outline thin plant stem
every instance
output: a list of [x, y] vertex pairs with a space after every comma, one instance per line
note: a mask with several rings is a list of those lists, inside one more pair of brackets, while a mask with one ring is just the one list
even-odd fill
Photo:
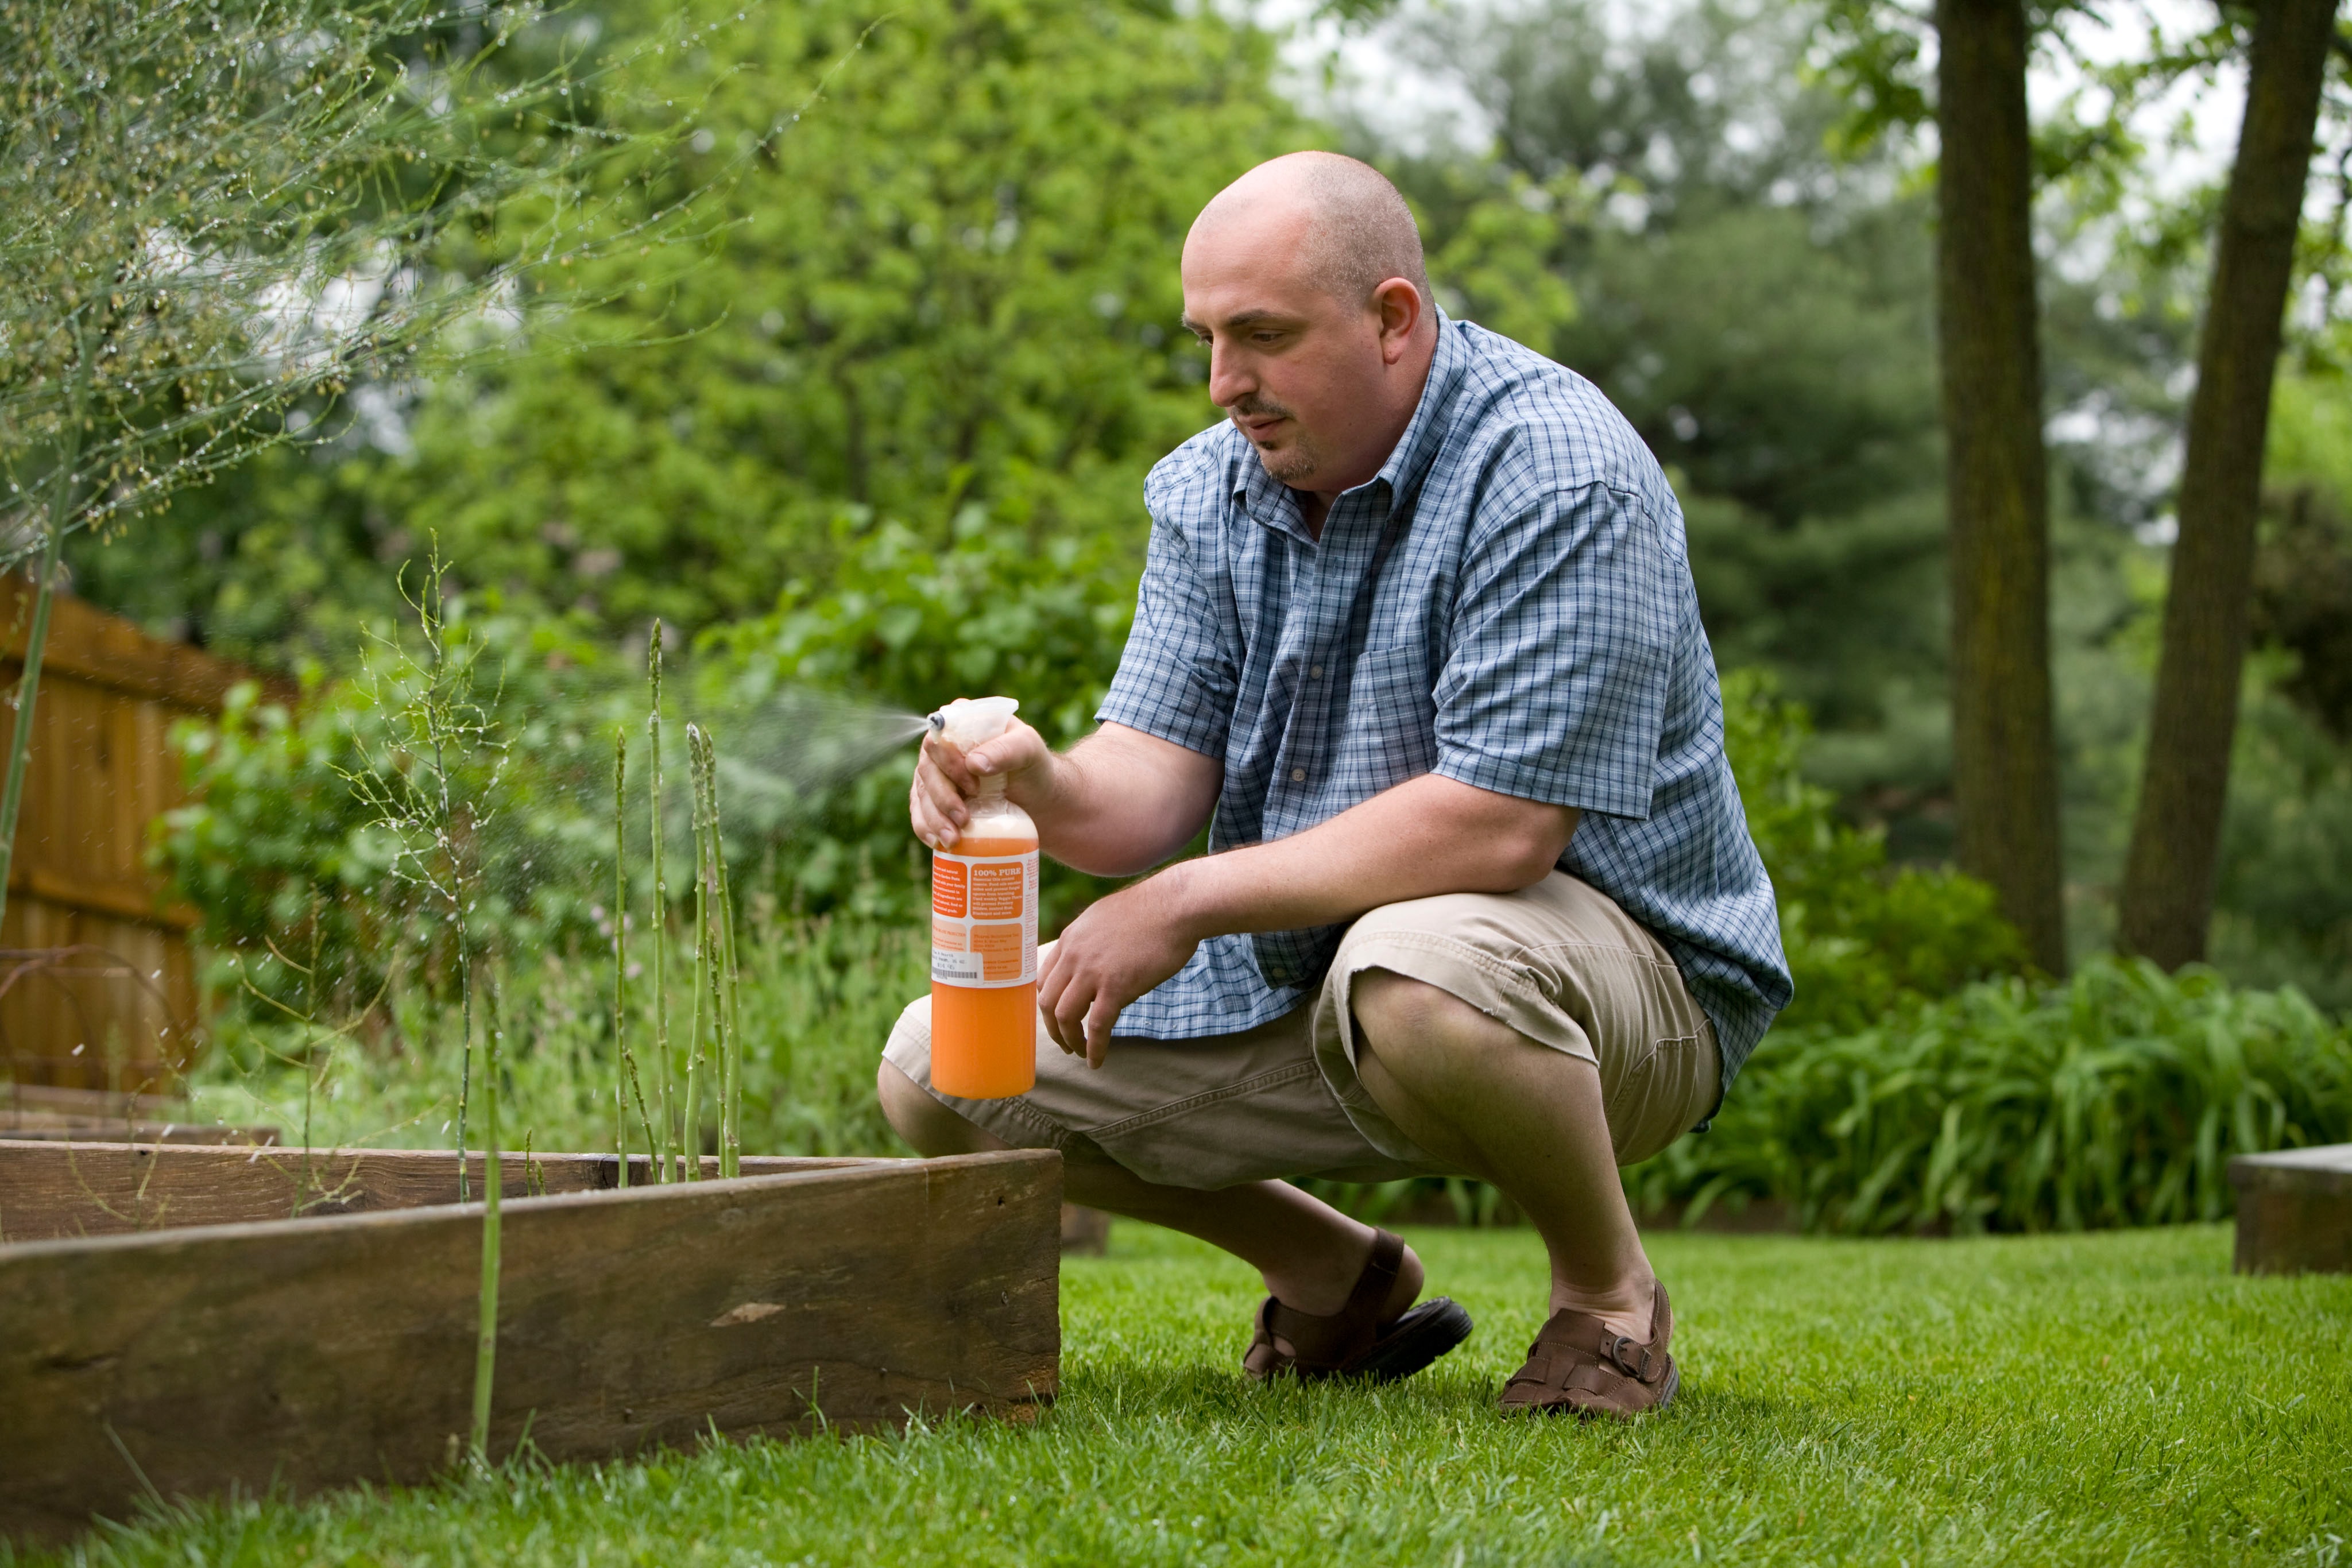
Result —
[[500, 1268], [502, 1176], [499, 1117], [501, 1018], [494, 982], [488, 997], [482, 1094], [485, 1128], [485, 1193], [474, 1392], [471, 1451], [477, 1464], [488, 1464], [488, 1441], [494, 1383]]
[[310, 1057], [317, 1048], [316, 1020], [319, 1009], [318, 985], [322, 945], [322, 900], [315, 886], [310, 900], [310, 965], [304, 977], [304, 1097], [302, 1138], [303, 1149], [301, 1176], [294, 1213], [298, 1218], [318, 1185], [313, 1161], [313, 1117], [317, 1069]]
[[715, 740], [706, 731], [705, 748], [709, 760], [708, 782], [715, 881], [714, 904], [717, 914], [722, 1000], [717, 1009], [722, 1030], [722, 1072], [724, 1104], [722, 1116], [721, 1176], [730, 1178], [740, 1174], [743, 1071], [742, 1040], [740, 1030], [738, 988], [739, 974], [731, 894], [724, 852], [719, 794]]
[[457, 1120], [457, 1137], [458, 1202], [469, 1201], [468, 1176], [466, 1158], [468, 1145], [468, 1116], [472, 1097], [473, 1020], [473, 992], [467, 938], [460, 917], [456, 942], [461, 1019], [461, 1082]]
[[5, 915], [8, 879], [13, 868], [13, 853], [67, 514], [71, 505], [90, 377], [89, 340], [86, 333], [80, 335], [73, 400], [46, 517], [46, 532], [15, 707], [5, 785], [0, 787], [0, 917]]
[[650, 852], [654, 897], [651, 937], [653, 942], [654, 1055], [656, 1075], [657, 1125], [656, 1181], [671, 1180], [673, 1113], [670, 1102], [671, 1067], [667, 968], [668, 904], [664, 868], [661, 729], [662, 626], [656, 619], [648, 640], [648, 670], [651, 706], [648, 714], [651, 840]]
[[630, 1164], [628, 1116], [630, 1097], [634, 1096], [639, 1120], [643, 1124], [650, 1159], [655, 1154], [655, 1138], [629, 1037], [626, 988], [626, 925], [629, 902], [625, 862], [626, 729], [616, 729], [614, 739], [615, 859], [615, 894], [614, 906], [614, 1029], [622, 1075], [615, 1084], [617, 1186], [625, 1190], [628, 1185]]
[[696, 858], [694, 894], [695, 967], [693, 972], [691, 1021], [687, 1041], [683, 1127], [688, 1180], [701, 1179], [698, 1118], [701, 1070], [704, 1061], [704, 1007], [709, 959], [708, 888], [701, 779], [701, 735], [697, 726], [689, 723], [687, 728], [692, 834]]
[[731, 1122], [731, 1061], [723, 997], [725, 960], [723, 921], [718, 893], [719, 833], [716, 815], [715, 749], [706, 730], [701, 738], [698, 784], [702, 821], [701, 873], [704, 891], [702, 936], [709, 956], [702, 970], [710, 1009], [718, 1080], [719, 1172], [722, 1176], [733, 1175], [727, 1148], [733, 1133]]

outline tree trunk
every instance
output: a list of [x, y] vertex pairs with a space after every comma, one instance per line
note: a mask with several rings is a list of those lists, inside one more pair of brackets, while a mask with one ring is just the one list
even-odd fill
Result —
[[2242, 135], [2222, 214], [2191, 409], [2150, 737], [2121, 894], [2119, 946], [2170, 969], [2203, 958], [2218, 870], [2219, 846], [2245, 645], [2261, 479], [2274, 373], [2320, 97], [2334, 26], [2335, 0], [2267, 0], [2257, 15]]
[[2032, 168], [2025, 84], [2029, 34], [2022, 0], [1938, 0], [1937, 115], [1939, 136], [1937, 305], [1951, 540], [1955, 791], [1959, 868], [1992, 884], [2035, 964], [2055, 975], [2065, 964], [2055, 756], [2049, 665], [2047, 511], [2035, 264], [2031, 234]]

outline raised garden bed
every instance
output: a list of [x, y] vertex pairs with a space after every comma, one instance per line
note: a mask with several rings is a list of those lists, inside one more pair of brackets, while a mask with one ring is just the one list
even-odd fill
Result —
[[251, 1145], [278, 1143], [278, 1128], [210, 1124], [189, 1119], [189, 1108], [184, 1103], [161, 1096], [12, 1082], [0, 1087], [0, 1140], [85, 1141]]
[[[456, 1156], [432, 1152], [344, 1152], [0, 1141], [0, 1534], [53, 1540], [157, 1498], [425, 1480], [457, 1461], [470, 1419], [482, 1206], [456, 1204]], [[1024, 1420], [1057, 1388], [1060, 1158], [1022, 1151], [920, 1161], [743, 1158], [740, 1177], [616, 1190], [614, 1155], [504, 1156], [504, 1262], [489, 1456], [502, 1458], [525, 1440], [555, 1460], [609, 1458], [656, 1445], [899, 1424], [912, 1414], [972, 1409]]]

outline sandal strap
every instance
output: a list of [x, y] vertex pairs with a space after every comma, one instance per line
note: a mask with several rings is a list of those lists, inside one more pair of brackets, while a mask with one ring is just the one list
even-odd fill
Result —
[[1292, 1308], [1269, 1294], [1260, 1308], [1256, 1335], [1244, 1359], [1244, 1365], [1257, 1376], [1289, 1366], [1310, 1374], [1334, 1371], [1364, 1354], [1377, 1342], [1385, 1324], [1379, 1318], [1401, 1270], [1404, 1244], [1400, 1236], [1377, 1229], [1371, 1254], [1341, 1310], [1334, 1314], [1309, 1314]]
[[1626, 1414], [1658, 1404], [1671, 1395], [1672, 1359], [1668, 1352], [1673, 1319], [1661, 1285], [1654, 1294], [1654, 1328], [1649, 1343], [1638, 1342], [1611, 1330], [1595, 1314], [1562, 1308], [1545, 1322], [1529, 1348], [1528, 1363], [1506, 1384], [1505, 1406], [1566, 1406], [1596, 1413]]

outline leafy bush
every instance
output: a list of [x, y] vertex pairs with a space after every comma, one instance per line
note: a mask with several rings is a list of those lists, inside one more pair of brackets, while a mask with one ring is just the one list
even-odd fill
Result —
[[1787, 1203], [1804, 1228], [1848, 1233], [2071, 1229], [2210, 1219], [2231, 1211], [2224, 1168], [2230, 1155], [2352, 1139], [2352, 1029], [2326, 1018], [2296, 991], [2237, 991], [2208, 969], [2168, 976], [2147, 963], [2101, 957], [2060, 985], [2038, 988], [2018, 978], [1985, 981], [1861, 1031], [1795, 1030], [1767, 1037], [1709, 1133], [1692, 1135], [1624, 1176], [1639, 1207], [1687, 1199], [1686, 1223], [1716, 1204], [1769, 1197]]
[[[740, 1002], [746, 1046], [743, 1147], [747, 1153], [819, 1155], [905, 1153], [881, 1115], [873, 1090], [879, 1051], [900, 1009], [927, 987], [929, 956], [922, 931], [853, 919], [780, 919], [762, 898], [742, 931]], [[194, 1071], [190, 1091], [204, 1116], [234, 1124], [273, 1124], [317, 1145], [448, 1147], [460, 1074], [456, 1012], [418, 988], [402, 988], [394, 998], [399, 1050], [278, 1022], [255, 1020], [231, 1031]], [[509, 951], [496, 970], [508, 1034], [502, 1053], [509, 1146], [551, 1151], [613, 1147], [616, 1065], [611, 1029], [610, 966]], [[635, 1049], [647, 1043], [640, 1022]]]
[[[394, 735], [399, 712], [417, 699], [428, 671], [397, 634], [370, 640], [358, 678], [328, 684], [309, 671], [297, 708], [265, 701], [250, 684], [235, 689], [216, 724], [184, 723], [173, 731], [189, 801], [157, 822], [155, 853], [177, 896], [200, 912], [196, 939], [209, 953], [206, 985], [236, 1016], [266, 996], [320, 1017], [372, 1007], [394, 972], [406, 966], [437, 996], [449, 974], [449, 931], [394, 872], [401, 844], [354, 792], [350, 779], [376, 758], [405, 769], [421, 765]], [[562, 946], [591, 932], [601, 915], [587, 867], [600, 862], [609, 879], [611, 724], [628, 711], [609, 655], [557, 622], [475, 610], [456, 594], [447, 601], [452, 647], [464, 652], [475, 692], [497, 727], [490, 747], [444, 759], [450, 785], [478, 803], [481, 879], [471, 918], [490, 945], [521, 950]]]
[[[822, 588], [795, 583], [772, 615], [712, 634], [702, 646], [712, 700], [736, 711], [755, 712], [795, 685], [845, 692], [911, 712], [926, 712], [958, 695], [1012, 695], [1022, 701], [1022, 716], [1059, 747], [1087, 734], [1123, 647], [1134, 608], [1136, 561], [1110, 540], [1033, 532], [1017, 519], [971, 505], [958, 513], [948, 547], [935, 549], [908, 528], [851, 513], [835, 526], [842, 566]], [[795, 904], [816, 911], [845, 905], [874, 916], [914, 921], [929, 898], [923, 852], [906, 821], [906, 798], [917, 755], [910, 745], [822, 800], [814, 817], [797, 826], [782, 873]], [[1050, 930], [1109, 884], [1049, 863], [1041, 888], [1041, 915]]]
[[1831, 792], [1805, 779], [1801, 762], [1811, 729], [1801, 707], [1781, 700], [1769, 676], [1736, 669], [1724, 677], [1724, 747], [1740, 783], [1740, 802], [1780, 905], [1780, 932], [1798, 994], [1775, 1028], [1864, 1029], [1909, 1001], [1944, 995], [1968, 980], [2021, 970], [2026, 948], [1995, 906], [1990, 886], [1944, 867], [1888, 867], [1885, 838], [1839, 820]]
[[1784, 942], [1796, 982], [1795, 1000], [1775, 1027], [1780, 1030], [1817, 1026], [1853, 1030], [1873, 1025], [1906, 1002], [1947, 994], [1969, 980], [2022, 969], [2021, 941], [1999, 913], [1990, 886], [1946, 868], [1887, 868], [1883, 836], [1841, 821], [1831, 792], [1806, 780], [1800, 766], [1810, 727], [1803, 709], [1780, 698], [1769, 676], [1738, 670], [1723, 678], [1727, 743], [1749, 827], [1776, 889]]

